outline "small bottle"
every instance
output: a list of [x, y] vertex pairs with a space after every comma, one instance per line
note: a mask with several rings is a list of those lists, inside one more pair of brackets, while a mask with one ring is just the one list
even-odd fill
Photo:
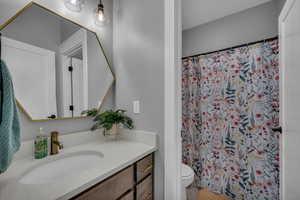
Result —
[[40, 159], [44, 158], [48, 156], [48, 139], [46, 135], [45, 135], [42, 127], [41, 126], [39, 130], [39, 134], [36, 138], [34, 144], [34, 155], [35, 159]]

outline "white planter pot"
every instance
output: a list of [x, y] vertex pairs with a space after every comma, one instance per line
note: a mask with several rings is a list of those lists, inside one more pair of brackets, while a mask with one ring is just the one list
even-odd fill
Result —
[[108, 138], [109, 139], [116, 139], [119, 131], [119, 126], [118, 124], [114, 124], [110, 130], [104, 130], [104, 136]]

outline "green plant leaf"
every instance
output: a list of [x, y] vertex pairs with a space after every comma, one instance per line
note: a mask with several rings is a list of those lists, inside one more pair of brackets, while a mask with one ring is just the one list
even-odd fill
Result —
[[86, 116], [91, 116], [95, 118], [93, 120], [95, 123], [91, 128], [92, 131], [103, 128], [106, 130], [110, 130], [113, 126], [115, 124], [119, 124], [123, 125], [124, 128], [133, 129], [134, 127], [134, 123], [132, 119], [125, 114], [126, 112], [126, 110], [120, 109], [113, 111], [115, 110], [108, 110], [102, 113], [98, 113], [98, 110], [96, 109], [90, 109], [92, 110], [83, 111], [82, 113], [88, 115]]
[[83, 115], [85, 115], [91, 117], [95, 117], [98, 113], [98, 109], [92, 109], [90, 110], [86, 110], [81, 113]]

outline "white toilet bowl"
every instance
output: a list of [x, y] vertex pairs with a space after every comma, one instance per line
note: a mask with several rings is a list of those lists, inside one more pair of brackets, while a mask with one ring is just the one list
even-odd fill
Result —
[[192, 184], [194, 180], [194, 171], [188, 166], [184, 164], [182, 164], [181, 167], [181, 172], [182, 190], [181, 194], [182, 192], [182, 198], [180, 199], [185, 200], [187, 199], [186, 188]]

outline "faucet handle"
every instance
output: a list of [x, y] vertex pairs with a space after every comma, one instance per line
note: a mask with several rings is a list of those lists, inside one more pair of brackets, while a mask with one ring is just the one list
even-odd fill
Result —
[[64, 145], [60, 142], [56, 140], [57, 141], [52, 141], [53, 144], [57, 145], [60, 150], [64, 148]]
[[64, 146], [62, 142], [59, 142], [59, 146], [58, 144], [60, 150], [64, 149]]

